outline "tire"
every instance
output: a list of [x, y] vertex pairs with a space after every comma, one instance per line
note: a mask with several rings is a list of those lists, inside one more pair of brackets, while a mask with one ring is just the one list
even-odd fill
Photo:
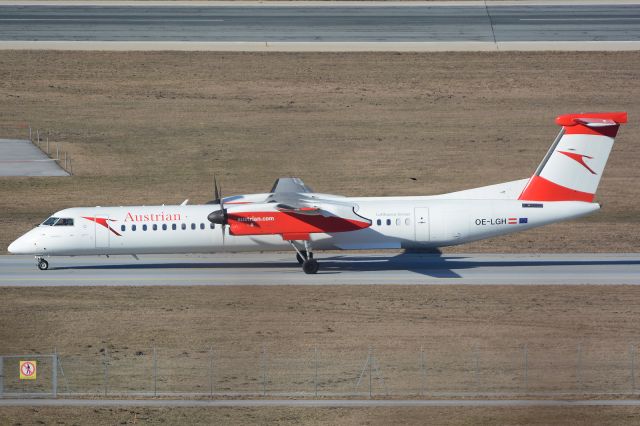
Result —
[[38, 262], [38, 264], [37, 265], [40, 270], [47, 270], [49, 266], [48, 262], [46, 260], [42, 259]]
[[319, 268], [319, 264], [316, 260], [310, 259], [306, 261], [305, 261], [302, 266], [305, 273], [306, 274], [315, 274], [318, 272]]

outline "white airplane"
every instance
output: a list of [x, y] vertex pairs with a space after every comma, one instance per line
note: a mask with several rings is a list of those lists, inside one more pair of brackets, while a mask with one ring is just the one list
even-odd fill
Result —
[[564, 114], [555, 120], [563, 128], [531, 178], [434, 196], [400, 197], [345, 197], [314, 192], [298, 178], [279, 178], [269, 193], [241, 195], [222, 198], [214, 180], [215, 200], [203, 205], [172, 205], [116, 207], [83, 207], [60, 210], [7, 247], [10, 253], [35, 255], [39, 269], [48, 269], [48, 256], [119, 255], [198, 253], [282, 250], [292, 247], [305, 273], [314, 275], [319, 267], [312, 250], [387, 249], [430, 249], [464, 243], [511, 233], [582, 216], [599, 210], [600, 204], [592, 202], [620, 124], [628, 122], [626, 112]]

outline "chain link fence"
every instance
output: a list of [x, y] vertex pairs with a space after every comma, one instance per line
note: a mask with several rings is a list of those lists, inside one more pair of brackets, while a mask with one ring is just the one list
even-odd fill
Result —
[[[635, 343], [584, 344], [551, 347], [543, 344], [524, 344], [496, 347], [485, 345], [464, 346], [449, 343], [440, 345], [423, 345], [412, 348], [388, 348], [380, 351], [374, 347], [341, 348], [316, 345], [300, 348], [277, 347], [266, 344], [259, 347], [242, 347], [238, 345], [213, 345], [196, 349], [149, 346], [140, 348], [112, 345], [88, 349], [86, 353], [56, 353], [52, 355], [0, 355], [0, 396], [5, 397], [43, 396], [148, 397], [174, 396], [215, 398], [220, 397], [418, 397], [571, 395], [623, 395], [637, 393], [637, 348]], [[19, 380], [18, 361], [39, 356], [37, 381]]]

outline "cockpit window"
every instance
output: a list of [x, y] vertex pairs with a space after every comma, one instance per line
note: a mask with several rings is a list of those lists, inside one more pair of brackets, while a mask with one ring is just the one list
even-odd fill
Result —
[[55, 224], [54, 226], [73, 226], [74, 224], [74, 220], [71, 218], [60, 218]]
[[54, 224], [58, 219], [57, 217], [50, 217], [41, 224], [44, 225], [53, 226]]

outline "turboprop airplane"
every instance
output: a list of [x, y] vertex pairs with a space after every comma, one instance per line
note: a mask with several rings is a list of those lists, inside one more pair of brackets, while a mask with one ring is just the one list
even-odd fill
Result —
[[314, 250], [385, 249], [429, 249], [459, 244], [516, 232], [589, 214], [600, 208], [594, 197], [620, 124], [628, 122], [626, 112], [563, 114], [555, 119], [562, 128], [543, 160], [530, 178], [435, 196], [371, 197], [345, 197], [314, 192], [298, 178], [279, 178], [269, 193], [222, 197], [214, 178], [214, 201], [201, 205], [180, 205], [70, 208], [59, 211], [7, 247], [10, 253], [35, 255], [39, 269], [47, 270], [49, 256], [120, 255], [257, 251], [293, 249], [304, 273], [315, 274], [320, 266], [313, 256]]

